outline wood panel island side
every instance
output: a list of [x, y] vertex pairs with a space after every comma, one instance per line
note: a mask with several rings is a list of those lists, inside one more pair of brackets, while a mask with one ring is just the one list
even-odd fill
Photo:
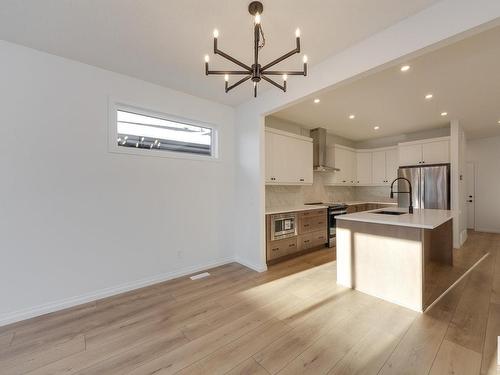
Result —
[[[452, 212], [447, 210], [415, 209], [414, 214], [408, 214], [407, 209], [399, 208], [387, 209], [337, 216], [337, 283], [422, 313], [434, 301], [452, 285], [453, 281], [443, 281], [441, 275], [443, 269], [453, 268]], [[400, 215], [384, 214], [379, 211], [392, 211], [404, 213]]]

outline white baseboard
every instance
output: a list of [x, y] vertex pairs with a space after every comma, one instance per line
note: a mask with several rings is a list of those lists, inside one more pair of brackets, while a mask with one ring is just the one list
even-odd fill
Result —
[[461, 246], [465, 243], [468, 237], [468, 235], [467, 230], [463, 230], [460, 235], [460, 242]]
[[500, 229], [498, 228], [491, 228], [477, 227], [476, 226], [475, 231], [480, 232], [492, 233], [496, 233], [498, 234], [500, 233]]
[[[232, 262], [239, 262], [233, 257], [227, 257], [203, 264], [187, 267], [183, 269], [162, 274], [134, 281], [88, 293], [78, 296], [71, 297], [24, 309], [0, 315], [0, 327], [12, 323], [50, 313], [72, 307], [129, 291], [169, 280], [175, 278], [180, 277]], [[241, 263], [245, 266], [258, 270], [246, 264]]]
[[260, 272], [264, 272], [267, 271], [267, 266], [266, 264], [260, 265], [254, 264], [244, 260], [238, 257], [236, 257], [234, 261], [244, 266], [260, 273]]

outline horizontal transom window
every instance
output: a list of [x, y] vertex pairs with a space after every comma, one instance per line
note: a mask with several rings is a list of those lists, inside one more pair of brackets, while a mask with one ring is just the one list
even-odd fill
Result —
[[180, 122], [134, 112], [126, 110], [117, 109], [117, 137], [116, 141], [118, 146], [130, 148], [159, 151], [166, 151], [198, 155], [213, 156], [213, 141], [214, 133], [213, 129]]

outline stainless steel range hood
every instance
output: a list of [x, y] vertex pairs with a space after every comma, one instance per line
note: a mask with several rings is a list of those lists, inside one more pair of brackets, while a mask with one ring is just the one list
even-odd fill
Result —
[[310, 131], [310, 137], [313, 138], [313, 170], [320, 172], [328, 172], [341, 171], [333, 165], [327, 165], [327, 155], [326, 138], [327, 134], [326, 129], [322, 128], [317, 128]]

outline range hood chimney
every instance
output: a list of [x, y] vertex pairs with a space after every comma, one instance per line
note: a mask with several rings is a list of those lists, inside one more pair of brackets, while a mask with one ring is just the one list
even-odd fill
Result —
[[310, 137], [313, 138], [313, 170], [320, 172], [329, 172], [340, 171], [340, 169], [327, 165], [327, 155], [326, 138], [327, 134], [326, 129], [322, 128], [318, 128], [310, 130]]

